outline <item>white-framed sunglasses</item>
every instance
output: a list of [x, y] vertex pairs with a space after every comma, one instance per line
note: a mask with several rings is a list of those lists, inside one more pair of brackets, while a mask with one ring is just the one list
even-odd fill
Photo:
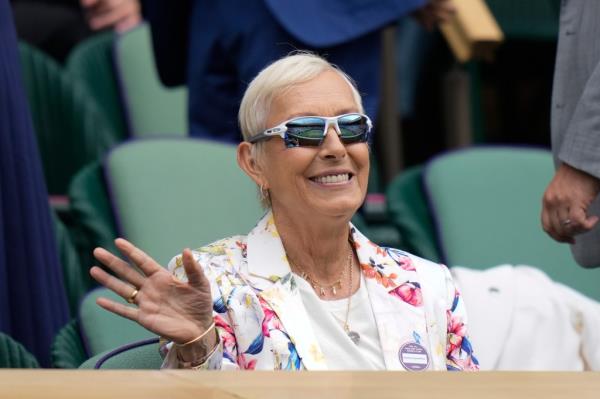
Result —
[[323, 141], [328, 131], [330, 126], [333, 126], [343, 144], [349, 144], [368, 141], [372, 130], [372, 122], [368, 116], [360, 113], [349, 113], [333, 117], [313, 116], [307, 116], [295, 117], [252, 137], [248, 141], [252, 143], [278, 136], [282, 138], [288, 148], [303, 146], [319, 146]]

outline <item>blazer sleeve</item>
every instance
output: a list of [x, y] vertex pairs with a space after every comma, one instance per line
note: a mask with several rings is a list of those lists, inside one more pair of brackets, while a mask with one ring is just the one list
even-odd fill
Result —
[[467, 326], [468, 322], [464, 301], [452, 278], [448, 269], [446, 266], [442, 266], [445, 274], [447, 290], [447, 307], [446, 312], [447, 320], [446, 361], [446, 366], [448, 371], [477, 371], [479, 368], [479, 363], [474, 355], [472, 346], [468, 336]]

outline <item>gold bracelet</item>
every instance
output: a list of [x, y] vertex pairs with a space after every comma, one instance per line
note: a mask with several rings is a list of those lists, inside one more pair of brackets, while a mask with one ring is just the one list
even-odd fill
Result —
[[191, 369], [196, 370], [204, 368], [207, 361], [217, 350], [221, 344], [219, 341], [207, 354], [200, 358], [195, 360], [189, 361], [184, 361], [180, 359], [179, 354], [177, 354], [178, 364], [178, 368], [183, 369]]
[[213, 321], [209, 328], [197, 337], [185, 343], [181, 344], [174, 342], [174, 345], [178, 347], [183, 347], [194, 343], [199, 341], [207, 335], [211, 330], [215, 328], [215, 322]]

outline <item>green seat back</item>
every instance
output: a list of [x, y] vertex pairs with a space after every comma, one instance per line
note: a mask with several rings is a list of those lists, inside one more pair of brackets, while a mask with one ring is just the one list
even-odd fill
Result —
[[492, 147], [467, 149], [440, 156], [429, 163], [424, 174], [425, 187], [438, 233], [440, 246], [446, 263], [450, 266], [458, 265], [480, 269], [506, 263], [513, 264], [525, 264], [538, 267], [555, 280], [570, 286], [593, 298], [600, 299], [600, 270], [585, 270], [576, 264], [567, 245], [557, 243], [547, 236], [542, 229], [540, 221], [542, 195], [554, 172], [552, 157], [549, 151], [523, 148]]
[[98, 106], [106, 117], [111, 129], [119, 139], [124, 139], [127, 135], [127, 129], [123, 110], [118, 89], [113, 62], [113, 44], [115, 35], [113, 31], [97, 34], [77, 45], [70, 53], [66, 63], [66, 70], [84, 85], [90, 95], [94, 97]]
[[118, 147], [110, 153], [105, 162], [105, 171], [110, 190], [114, 212], [119, 223], [121, 233], [164, 265], [175, 255], [187, 247], [196, 248], [224, 237], [249, 232], [263, 213], [258, 201], [256, 186], [239, 168], [236, 161], [236, 146], [212, 141], [188, 138], [172, 139], [135, 140]]
[[62, 327], [54, 338], [51, 346], [52, 366], [55, 368], [72, 369], [77, 368], [89, 357], [86, 352], [80, 334], [79, 324], [76, 319], [72, 319], [69, 323]]
[[[82, 169], [73, 179], [69, 188], [70, 214], [72, 220], [70, 227], [74, 241], [76, 241], [83, 271], [88, 276], [90, 266], [97, 263], [91, 254], [95, 247], [101, 246], [114, 253], [118, 253], [113, 241], [117, 236], [115, 223], [100, 162], [93, 162]], [[123, 301], [107, 290], [103, 289], [97, 289], [89, 294], [79, 305], [80, 325], [81, 332], [84, 337], [90, 356], [127, 343], [147, 336], [151, 334], [134, 323], [105, 311], [95, 304], [95, 300], [99, 295]], [[60, 358], [57, 367], [77, 367], [89, 356], [71, 358], [63, 354]], [[66, 340], [73, 340], [72, 333]], [[94, 285], [91, 281], [88, 290]], [[115, 335], [114, 331], [124, 332]], [[62, 337], [57, 336], [57, 340]]]
[[[99, 246], [103, 247], [112, 252], [117, 252], [113, 241], [117, 236], [116, 227], [100, 162], [95, 161], [85, 166], [73, 178], [68, 191], [70, 207], [71, 222], [69, 226], [74, 243], [78, 249], [82, 267], [86, 274], [95, 261], [92, 255], [93, 249]], [[87, 292], [93, 286], [89, 286]]]
[[184, 87], [168, 88], [161, 84], [155, 65], [149, 26], [145, 23], [138, 27], [118, 37], [114, 45], [115, 67], [121, 87], [122, 98], [129, 123], [130, 134], [135, 137], [144, 137], [160, 135], [168, 135], [183, 136], [187, 135], [187, 91]]
[[81, 167], [104, 154], [110, 146], [116, 142], [117, 138], [93, 99], [81, 84], [64, 71], [55, 61], [32, 47], [23, 43], [19, 46], [25, 87], [27, 92], [49, 194], [65, 194], [71, 178]]
[[402, 249], [430, 260], [440, 262], [441, 256], [436, 241], [433, 223], [422, 184], [423, 166], [415, 166], [405, 170], [391, 181], [386, 191], [386, 197], [389, 220], [400, 232]]
[[39, 365], [35, 357], [23, 347], [23, 345], [19, 343], [9, 336], [0, 332], [0, 368], [39, 368]]
[[104, 288], [98, 288], [88, 293], [81, 303], [79, 314], [79, 321], [81, 334], [86, 347], [86, 351], [90, 356], [94, 356], [103, 352], [143, 339], [153, 338], [157, 336], [134, 322], [116, 315], [105, 310], [96, 304], [97, 297], [104, 297], [119, 303], [128, 304], [123, 299], [109, 290]]
[[158, 338], [134, 342], [103, 353], [95, 356], [89, 359], [80, 366], [81, 369], [146, 369], [155, 370], [159, 369], [162, 363], [162, 359], [159, 353]]

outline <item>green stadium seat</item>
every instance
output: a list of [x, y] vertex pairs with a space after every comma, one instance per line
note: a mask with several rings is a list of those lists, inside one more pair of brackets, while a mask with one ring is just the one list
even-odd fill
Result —
[[98, 288], [91, 291], [83, 300], [80, 307], [78, 320], [80, 327], [80, 332], [87, 352], [91, 357], [111, 349], [122, 346], [138, 340], [156, 337], [157, 336], [134, 322], [116, 315], [105, 310], [96, 304], [97, 297], [104, 297], [120, 303], [127, 304], [126, 301], [108, 289]]
[[478, 269], [484, 269], [501, 264], [524, 264], [538, 267], [556, 281], [561, 282], [593, 298], [600, 300], [600, 270], [585, 270], [576, 264], [567, 245], [556, 243], [543, 232], [540, 221], [542, 195], [554, 172], [551, 152], [544, 150], [513, 147], [483, 147], [456, 151], [440, 156], [429, 162], [424, 172], [424, 182], [444, 262], [450, 266], [462, 266]]
[[130, 135], [134, 137], [165, 136], [186, 136], [188, 131], [187, 114], [187, 91], [184, 87], [168, 88], [161, 84], [155, 65], [149, 26], [145, 23], [116, 38], [114, 45], [114, 57], [116, 72], [119, 80], [122, 98], [129, 126]]
[[70, 206], [69, 211], [71, 220], [69, 227], [74, 242], [78, 250], [82, 266], [87, 274], [90, 268], [95, 262], [92, 253], [93, 249], [99, 246], [103, 247], [112, 252], [117, 251], [113, 241], [117, 236], [117, 231], [105, 182], [102, 166], [97, 160], [87, 165], [78, 172], [72, 180], [68, 193]]
[[122, 140], [127, 137], [127, 128], [115, 74], [113, 59], [113, 45], [115, 38], [115, 33], [111, 31], [95, 35], [77, 45], [71, 52], [66, 62], [66, 70], [84, 85], [90, 95], [95, 99], [98, 106], [104, 114], [117, 138]]
[[127, 304], [123, 299], [109, 290], [102, 288], [97, 288], [88, 293], [81, 302], [77, 319], [73, 319], [58, 332], [53, 341], [51, 350], [53, 366], [59, 368], [77, 368], [87, 359], [110, 351], [115, 348], [127, 345], [138, 340], [156, 338], [155, 334], [145, 329], [136, 323], [104, 310], [96, 304], [96, 299], [101, 296], [123, 304]]
[[66, 72], [54, 61], [40, 51], [26, 44], [20, 43], [20, 53], [24, 82], [29, 102], [49, 193], [55, 195], [64, 195], [72, 177], [81, 167], [103, 155], [118, 139], [93, 99], [81, 84]]
[[162, 359], [159, 353], [158, 338], [137, 341], [97, 355], [89, 359], [80, 366], [81, 369], [138, 369], [155, 370], [159, 369], [162, 363]]
[[114, 212], [122, 235], [146, 251], [160, 263], [164, 265], [175, 255], [187, 247], [196, 248], [221, 238], [237, 234], [247, 234], [264, 212], [260, 206], [255, 185], [238, 166], [236, 160], [236, 146], [207, 140], [186, 138], [172, 139], [133, 140], [116, 148], [106, 158], [104, 167]]
[[60, 330], [54, 338], [51, 349], [53, 366], [57, 368], [77, 368], [89, 358], [108, 352], [114, 348], [120, 347], [142, 339], [156, 338], [156, 335], [136, 323], [106, 311], [96, 304], [96, 299], [101, 296], [123, 304], [127, 304], [123, 299], [109, 290], [102, 288], [97, 288], [88, 293], [81, 302], [77, 319], [72, 320]]
[[53, 368], [70, 369], [78, 368], [89, 357], [85, 349], [80, 333], [79, 324], [77, 319], [73, 319], [68, 323], [62, 327], [54, 338], [51, 347], [52, 364]]
[[[55, 228], [63, 270], [64, 279], [69, 301], [72, 317], [77, 316], [83, 299], [87, 293], [98, 285], [90, 278], [89, 269], [95, 262], [92, 252], [95, 247], [101, 246], [115, 253], [116, 249], [113, 241], [117, 236], [115, 224], [105, 185], [101, 166], [98, 161], [94, 161], [80, 170], [72, 179], [68, 192], [69, 199], [68, 228], [64, 226], [60, 219], [55, 218]], [[53, 341], [52, 348], [53, 366], [59, 368], [76, 368], [89, 357], [86, 351], [81, 337], [79, 321], [75, 318], [58, 332]]]
[[436, 242], [434, 227], [427, 201], [423, 189], [422, 180], [423, 166], [415, 166], [405, 170], [391, 181], [386, 191], [387, 207], [389, 222], [397, 228], [400, 233], [401, 241], [401, 248], [414, 254], [433, 261], [441, 262], [441, 255]]
[[35, 357], [23, 347], [24, 346], [7, 335], [0, 332], [0, 368], [39, 368], [39, 364]]

